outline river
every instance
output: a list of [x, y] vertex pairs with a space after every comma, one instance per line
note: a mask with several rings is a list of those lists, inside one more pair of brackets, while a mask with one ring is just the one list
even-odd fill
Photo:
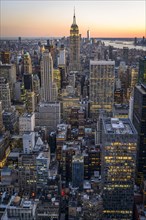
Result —
[[133, 41], [122, 41], [108, 40], [103, 40], [101, 41], [105, 43], [105, 46], [109, 46], [110, 45], [114, 47], [115, 48], [123, 49], [123, 47], [128, 47], [129, 49], [133, 49], [142, 50], [146, 51], [146, 45], [145, 47], [143, 46], [135, 46], [133, 43]]

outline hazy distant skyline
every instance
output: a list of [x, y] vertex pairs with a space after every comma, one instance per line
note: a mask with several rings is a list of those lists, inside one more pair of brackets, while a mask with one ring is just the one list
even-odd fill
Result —
[[146, 0], [103, 0], [85, 1], [81, 0], [75, 1], [67, 1], [36, 0], [18, 0], [1, 0], [1, 25], [1, 29], [0, 33], [1, 37], [19, 37], [17, 36], [26, 37], [58, 37], [69, 36], [70, 32], [70, 27], [72, 23], [73, 19], [73, 15], [74, 7], [75, 5], [76, 16], [76, 20], [79, 27], [79, 31], [83, 37], [86, 37], [87, 31], [89, 29], [92, 37], [141, 37], [145, 36], [146, 32]]

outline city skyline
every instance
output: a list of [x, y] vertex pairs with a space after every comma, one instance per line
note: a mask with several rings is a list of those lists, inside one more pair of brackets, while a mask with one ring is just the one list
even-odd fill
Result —
[[146, 5], [145, 0], [139, 0], [135, 1], [127, 0], [119, 1], [112, 0], [102, 1], [98, 0], [92, 1], [47, 1], [43, 0], [43, 1], [30, 0], [26, 1], [2, 0], [1, 3], [1, 37], [16, 37], [20, 36], [25, 37], [58, 37], [69, 36], [70, 27], [73, 21], [73, 12], [75, 7], [77, 23], [79, 27], [79, 33], [81, 33], [82, 37], [86, 37], [88, 28], [91, 33], [91, 37], [142, 37], [146, 35], [145, 9]]

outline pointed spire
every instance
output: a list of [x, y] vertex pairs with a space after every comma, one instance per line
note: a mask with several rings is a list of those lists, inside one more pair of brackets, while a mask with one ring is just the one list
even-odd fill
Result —
[[74, 12], [73, 21], [74, 26], [76, 23], [75, 10], [75, 6], [74, 8]]

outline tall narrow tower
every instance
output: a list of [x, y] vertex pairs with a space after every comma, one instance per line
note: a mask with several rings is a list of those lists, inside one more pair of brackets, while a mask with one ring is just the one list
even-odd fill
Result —
[[52, 80], [53, 74], [53, 61], [51, 55], [47, 49], [43, 54], [42, 56], [41, 67], [41, 100], [47, 102], [53, 101], [52, 100], [52, 92], [53, 78]]
[[28, 74], [32, 74], [32, 66], [31, 57], [29, 53], [27, 51], [24, 55], [24, 73]]
[[80, 69], [80, 38], [78, 25], [76, 23], [75, 11], [74, 10], [73, 22], [71, 26], [70, 33], [70, 63], [69, 67], [70, 65], [70, 70], [75, 71], [81, 70]]

